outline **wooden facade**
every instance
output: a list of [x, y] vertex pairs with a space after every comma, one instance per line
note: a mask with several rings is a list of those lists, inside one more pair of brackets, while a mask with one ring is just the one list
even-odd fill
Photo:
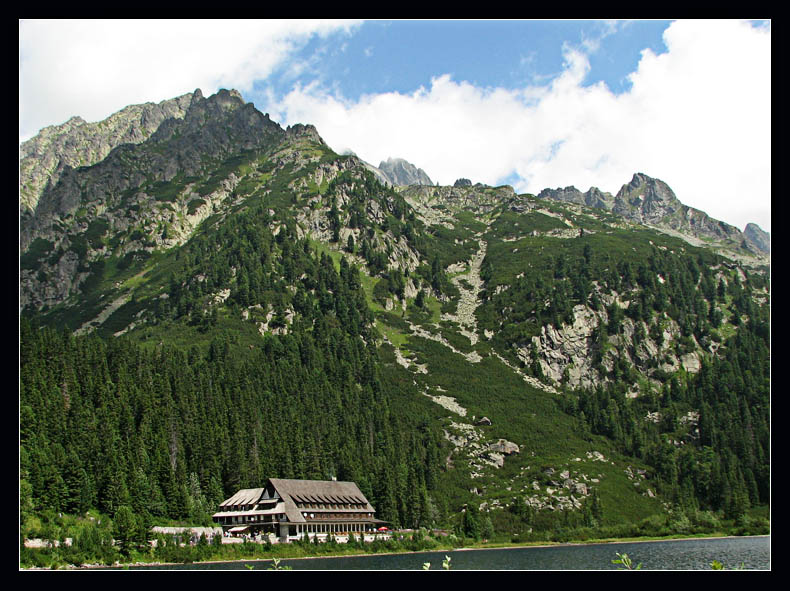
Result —
[[375, 518], [375, 510], [355, 484], [350, 482], [281, 479], [271, 478], [263, 488], [243, 489], [221, 503], [218, 510], [213, 516], [214, 521], [222, 527], [224, 532], [274, 535], [282, 541], [290, 541], [306, 536], [344, 535], [348, 534], [361, 535], [373, 532], [385, 522]]

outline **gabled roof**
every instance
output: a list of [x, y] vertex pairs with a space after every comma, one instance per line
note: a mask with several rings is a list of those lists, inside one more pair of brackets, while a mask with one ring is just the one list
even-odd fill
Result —
[[296, 502], [314, 502], [339, 504], [347, 502], [339, 499], [346, 498], [357, 499], [353, 501], [364, 505], [363, 510], [374, 513], [374, 509], [370, 504], [354, 482], [338, 481], [328, 481], [285, 479], [271, 478], [269, 482], [279, 494], [283, 501], [285, 512], [289, 521], [297, 523], [305, 521], [300, 509], [296, 506]]
[[256, 488], [254, 489], [244, 489], [240, 490], [234, 495], [221, 503], [219, 507], [224, 507], [234, 505], [243, 505], [254, 504], [258, 502], [264, 492], [264, 488]]

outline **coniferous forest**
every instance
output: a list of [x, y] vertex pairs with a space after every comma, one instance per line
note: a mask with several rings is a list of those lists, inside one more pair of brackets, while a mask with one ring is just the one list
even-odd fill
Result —
[[[338, 274], [330, 257], [304, 254], [310, 247], [283, 242], [283, 260], [298, 266], [304, 282], [315, 281], [318, 297], [297, 290], [292, 299], [307, 330], [297, 322], [288, 334], [272, 335], [240, 356], [236, 334], [219, 331], [204, 350], [158, 345], [148, 347], [123, 339], [105, 340], [97, 336], [77, 337], [66, 331], [38, 327], [24, 318], [21, 325], [20, 433], [23, 507], [79, 513], [95, 507], [112, 515], [120, 506], [128, 505], [148, 522], [154, 518], [205, 520], [220, 502], [239, 488], [253, 488], [269, 477], [320, 479], [330, 476], [357, 482], [383, 518], [395, 524], [419, 524], [432, 503], [428, 492], [436, 486], [437, 432], [427, 428], [427, 416], [398, 391], [396, 382], [381, 379], [376, 348], [365, 344], [370, 320], [358, 274], [342, 260]], [[162, 313], [190, 313], [189, 298], [175, 293], [173, 306]], [[259, 297], [257, 286], [231, 295], [244, 300]]]
[[[391, 528], [412, 530], [405, 541], [365, 546], [365, 551], [456, 547], [486, 539], [498, 543], [607, 539], [648, 536], [768, 533], [771, 490], [770, 259], [749, 257], [748, 246], [678, 238], [593, 207], [516, 194], [509, 186], [397, 187], [385, 185], [355, 156], [334, 154], [308, 126], [283, 129], [259, 114], [269, 132], [262, 141], [247, 119], [253, 108], [227, 93], [194, 101], [195, 116], [169, 123], [140, 146], [125, 145], [101, 163], [72, 170], [43, 199], [44, 207], [22, 219], [27, 245], [20, 254], [20, 287], [26, 298], [19, 321], [19, 466], [21, 562], [23, 566], [98, 563], [134, 558], [176, 561], [273, 555], [271, 545], [226, 549], [202, 539], [195, 548], [170, 539], [149, 547], [152, 526], [209, 526], [219, 503], [244, 488], [259, 488], [270, 478], [354, 481]], [[39, 553], [23, 544], [34, 537], [54, 542]], [[253, 139], [225, 138], [228, 128], [249, 132]]]

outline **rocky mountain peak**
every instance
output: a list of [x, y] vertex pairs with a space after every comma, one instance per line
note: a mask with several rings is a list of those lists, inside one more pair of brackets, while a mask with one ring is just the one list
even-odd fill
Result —
[[226, 108], [234, 108], [245, 103], [239, 92], [233, 89], [230, 90], [226, 89], [220, 89], [217, 93], [210, 98], [220, 105]]
[[587, 192], [583, 193], [574, 186], [569, 186], [564, 188], [550, 189], [543, 189], [537, 196], [542, 199], [550, 199], [605, 209], [612, 209], [613, 203], [613, 199], [610, 193], [606, 193], [595, 187], [591, 187]]
[[[292, 139], [303, 138], [317, 143], [321, 145], [325, 145], [324, 141], [320, 136], [315, 126], [310, 124], [304, 124], [299, 123], [289, 126], [286, 130], [287, 135]], [[264, 116], [268, 119], [268, 113]]]
[[761, 260], [770, 252], [770, 236], [757, 227], [750, 228], [747, 234], [728, 224], [711, 218], [704, 212], [682, 203], [667, 183], [637, 171], [628, 183], [623, 184], [615, 197], [592, 186], [585, 194], [572, 186], [554, 189], [544, 189], [538, 194], [538, 198], [574, 203], [611, 211], [631, 221], [648, 225], [670, 234], [679, 235], [693, 244], [698, 244], [702, 240], [715, 243], [728, 256], [756, 257]]
[[610, 193], [602, 191], [596, 187], [591, 187], [584, 195], [585, 204], [591, 207], [606, 209], [611, 209], [613, 198]]
[[386, 161], [382, 161], [378, 168], [390, 180], [391, 184], [398, 186], [413, 185], [433, 185], [433, 183], [426, 173], [421, 169], [401, 158], [394, 158], [390, 157]]
[[573, 186], [567, 186], [569, 187], [553, 189], [548, 188], [544, 189], [538, 194], [538, 198], [543, 199], [552, 199], [560, 201], [583, 204], [584, 200], [582, 192]]
[[671, 206], [676, 207], [681, 204], [670, 187], [662, 181], [648, 176], [642, 173], [636, 173], [628, 184], [623, 186], [614, 199], [626, 200], [629, 205], [649, 211], [661, 206]]
[[744, 233], [748, 240], [761, 251], [765, 253], [770, 253], [770, 233], [766, 232], [760, 228], [760, 226], [754, 223], [748, 223], [744, 229]]
[[114, 149], [122, 144], [139, 144], [153, 135], [167, 119], [182, 119], [195, 100], [203, 97], [199, 89], [193, 92], [155, 104], [151, 103], [128, 106], [100, 122], [86, 122], [82, 117], [74, 116], [63, 124], [46, 127], [35, 136], [20, 145], [20, 211], [34, 211], [42, 194], [48, 186], [55, 186], [65, 170], [94, 165], [104, 159]]

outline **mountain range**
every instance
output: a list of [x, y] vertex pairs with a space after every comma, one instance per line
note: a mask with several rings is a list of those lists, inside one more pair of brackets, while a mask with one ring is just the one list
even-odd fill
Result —
[[646, 519], [677, 529], [706, 510], [731, 520], [767, 503], [770, 489], [770, 236], [751, 223], [744, 232], [681, 203], [666, 183], [638, 172], [614, 196], [596, 189], [545, 189], [535, 196], [460, 179], [452, 186], [438, 186], [418, 167], [393, 157], [375, 167], [352, 154], [336, 154], [309, 123], [283, 128], [231, 89], [206, 97], [198, 90], [161, 103], [131, 106], [96, 124], [76, 119], [46, 129], [20, 147], [21, 480], [29, 484], [29, 507], [112, 511], [129, 502], [148, 519], [197, 519], [238, 487], [257, 487], [264, 477], [355, 480], [385, 520], [401, 526], [459, 526], [463, 507], [477, 507], [502, 535], [545, 535], [563, 528], [632, 527]]

